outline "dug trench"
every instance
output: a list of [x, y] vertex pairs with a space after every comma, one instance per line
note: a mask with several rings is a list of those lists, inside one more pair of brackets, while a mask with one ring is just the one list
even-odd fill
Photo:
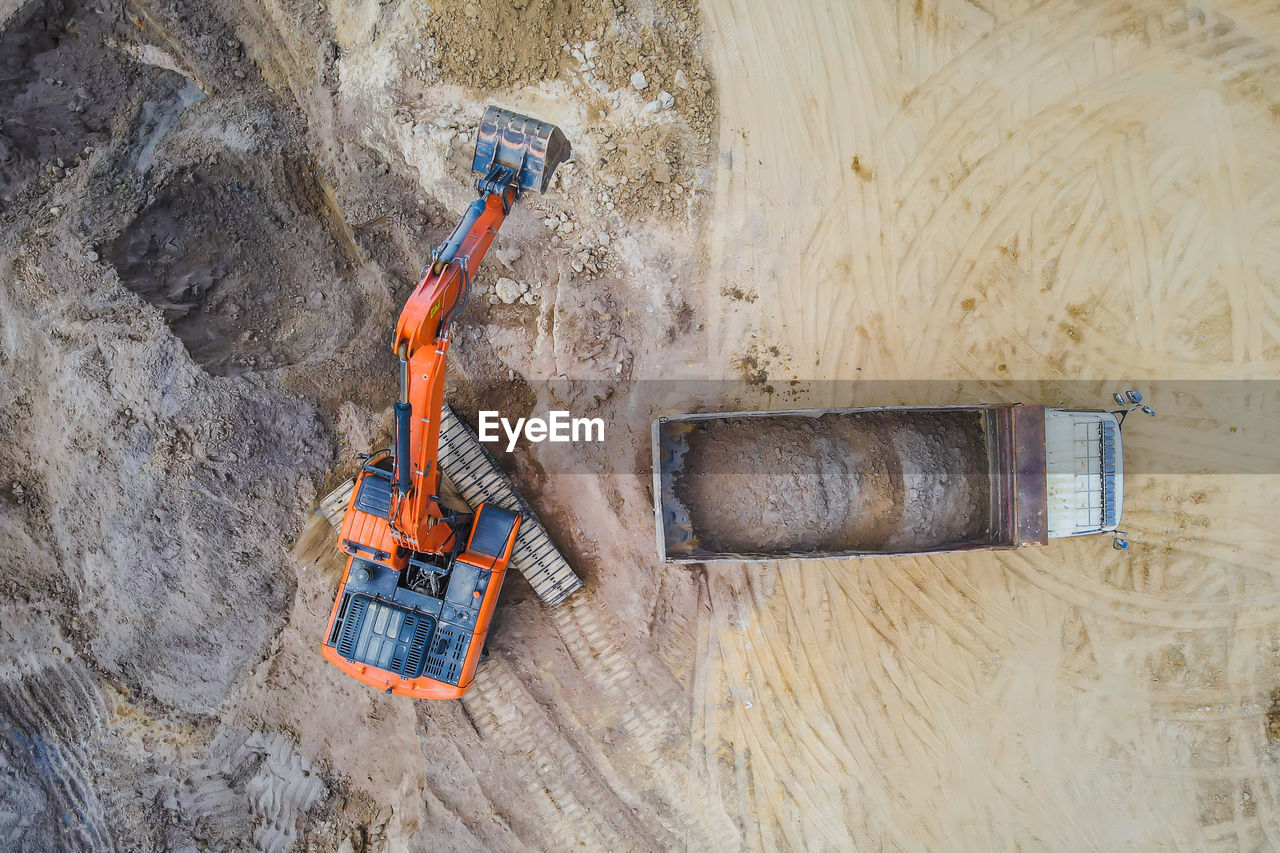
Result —
[[[342, 285], [352, 265], [314, 212], [293, 209], [294, 200], [316, 197], [316, 188], [296, 185], [310, 177], [305, 165], [278, 163], [279, 172], [301, 180], [284, 181], [246, 169], [246, 163], [215, 163], [178, 177], [107, 245], [106, 254], [126, 287], [157, 307], [196, 363], [213, 375], [233, 375], [252, 370], [269, 370], [296, 364], [311, 355], [326, 359], [362, 321], [366, 310], [359, 294]], [[348, 325], [331, 322], [335, 314], [349, 318]]]

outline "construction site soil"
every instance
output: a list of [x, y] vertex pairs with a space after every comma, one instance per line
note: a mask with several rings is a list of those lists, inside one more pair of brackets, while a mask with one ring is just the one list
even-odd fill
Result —
[[[646, 455], [649, 420], [672, 411], [1020, 401], [1095, 407], [1113, 388], [1107, 377], [1275, 380], [1280, 364], [1280, 21], [1273, 3], [1017, 3], [466, 2], [406, 0], [0, 0], [0, 781], [0, 847], [37, 850], [822, 849], [1264, 849], [1280, 841], [1280, 629], [1276, 476], [1207, 470], [1208, 445], [1269, 399], [1152, 395], [1175, 441], [1125, 428], [1127, 553], [1093, 537], [1025, 550], [841, 562], [661, 566], [656, 557]], [[490, 101], [559, 124], [576, 151], [547, 194], [520, 200], [481, 269], [452, 338], [448, 399], [469, 420], [483, 407], [516, 417], [555, 408], [607, 421], [609, 442], [564, 453], [545, 443], [498, 455], [587, 586], [563, 607], [547, 610], [520, 577], [508, 579], [478, 682], [463, 701], [425, 704], [376, 693], [325, 664], [317, 650], [342, 566], [316, 502], [386, 439], [398, 375], [390, 328], [431, 251], [474, 195], [468, 168], [477, 122]], [[828, 399], [821, 380], [939, 380], [928, 399]], [[665, 412], [625, 388], [683, 378], [723, 380], [722, 391]], [[990, 380], [976, 399], [946, 389], [957, 379]], [[1094, 381], [1088, 394], [1062, 391], [1066, 378]], [[1150, 474], [1171, 457], [1192, 474]]]
[[709, 420], [696, 423], [688, 436], [688, 451], [674, 485], [676, 495], [688, 510], [700, 546], [713, 552], [744, 554], [796, 552], [885, 551], [908, 552], [983, 541], [989, 536], [990, 474], [982, 413], [868, 412], [864, 413]]

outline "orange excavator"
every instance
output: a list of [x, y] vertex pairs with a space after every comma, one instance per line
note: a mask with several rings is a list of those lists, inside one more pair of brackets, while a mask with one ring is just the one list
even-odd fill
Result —
[[[323, 657], [348, 674], [382, 691], [418, 698], [443, 699], [462, 697], [473, 681], [508, 565], [517, 565], [544, 600], [554, 605], [581, 586], [530, 510], [494, 462], [443, 401], [450, 326], [464, 308], [476, 270], [514, 204], [528, 190], [546, 191], [557, 167], [570, 157], [571, 147], [558, 127], [492, 106], [481, 120], [472, 166], [479, 195], [447, 239], [433, 251], [431, 263], [401, 312], [392, 346], [400, 361], [400, 395], [394, 406], [393, 447], [370, 456], [339, 498], [349, 493], [339, 530], [339, 549], [348, 557], [322, 647]], [[441, 500], [442, 473], [457, 488], [473, 512], [443, 506]]]

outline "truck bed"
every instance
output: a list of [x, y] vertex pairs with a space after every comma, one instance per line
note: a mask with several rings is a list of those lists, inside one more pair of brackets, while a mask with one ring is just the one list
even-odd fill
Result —
[[668, 563], [723, 559], [767, 559], [898, 554], [1006, 546], [1043, 538], [1043, 499], [1023, 498], [1020, 514], [1015, 473], [1019, 466], [1043, 471], [1043, 430], [1037, 456], [1016, 461], [1014, 423], [1017, 406], [964, 406], [935, 408], [909, 407], [683, 415], [654, 423], [654, 478], [660, 552]]

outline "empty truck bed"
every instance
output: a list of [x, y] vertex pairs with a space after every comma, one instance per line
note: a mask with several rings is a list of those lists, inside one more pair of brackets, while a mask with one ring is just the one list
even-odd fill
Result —
[[684, 416], [655, 422], [655, 486], [658, 491], [660, 545], [665, 559], [674, 560], [885, 554], [990, 547], [1001, 521], [999, 503], [1003, 488], [989, 447], [1001, 441], [986, 407], [898, 408]]

